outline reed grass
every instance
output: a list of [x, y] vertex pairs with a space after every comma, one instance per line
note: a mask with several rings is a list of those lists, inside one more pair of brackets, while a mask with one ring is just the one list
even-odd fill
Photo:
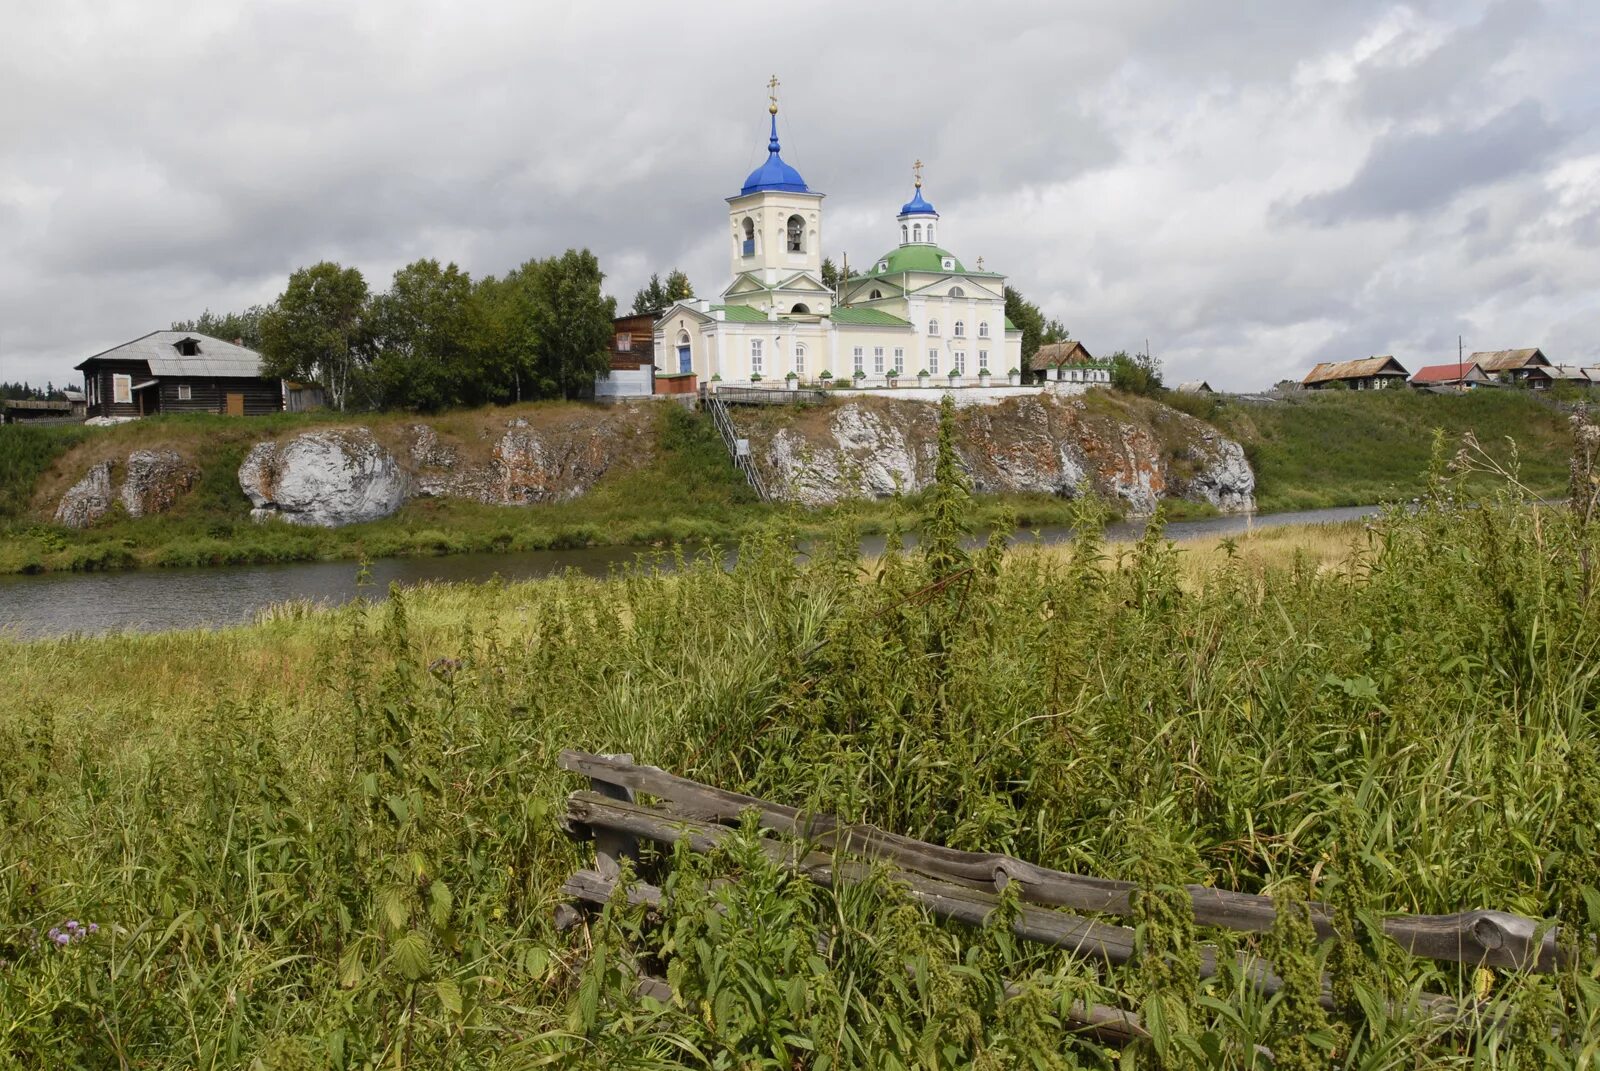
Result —
[[[961, 551], [964, 492], [951, 477], [935, 491], [918, 551], [861, 561], [856, 531], [842, 528], [799, 565], [783, 519], [749, 536], [731, 573], [713, 553], [596, 578], [420, 588], [326, 612], [286, 605], [239, 629], [0, 644], [0, 1059], [22, 1067], [1266, 1067], [1308, 1067], [1589, 1068], [1600, 1051], [1600, 797], [1595, 778], [1600, 677], [1596, 526], [1579, 510], [1540, 510], [1512, 472], [1476, 509], [1454, 504], [1441, 466], [1420, 509], [1316, 536], [1308, 552], [1278, 532], [1181, 552], [1154, 527], [1132, 548], [1106, 547], [1087, 508], [1074, 546], [1058, 552]], [[884, 882], [833, 894], [776, 873], [745, 839], [712, 859], [678, 858], [661, 918], [614, 906], [572, 936], [552, 928], [557, 886], [586, 857], [557, 821], [574, 781], [554, 764], [561, 747], [627, 753], [693, 778], [963, 848], [1004, 850], [1050, 866], [1140, 882], [1144, 964], [1112, 971], [1014, 944], [1002, 924], [970, 933], [934, 924]], [[1181, 882], [1330, 899], [1346, 928], [1323, 950], [1288, 920], [1265, 941], [1242, 941], [1294, 984], [1266, 1001], [1231, 974], [1201, 984], [1192, 967], [1198, 932], [1169, 894]], [[1560, 920], [1575, 966], [1554, 978], [1456, 969], [1406, 958], [1369, 934], [1382, 911], [1448, 912], [1480, 905]], [[1153, 1037], [1117, 1052], [1065, 1031], [1061, 1009], [1083, 997], [1140, 1011]], [[1416, 1013], [1407, 997], [1423, 988], [1486, 1001], [1479, 1016], [1447, 1034]], [[631, 995], [634, 957], [668, 974], [681, 999], [666, 1007]], [[1303, 996], [1332, 968], [1341, 1003], [1331, 1017]], [[99, 928], [62, 944], [48, 934], [70, 921]]]

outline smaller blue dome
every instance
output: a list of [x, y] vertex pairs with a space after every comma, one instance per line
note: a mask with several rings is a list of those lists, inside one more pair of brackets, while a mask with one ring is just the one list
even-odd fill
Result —
[[779, 154], [780, 147], [774, 113], [769, 142], [769, 156], [763, 164], [749, 174], [741, 190], [741, 195], [764, 191], [809, 192], [808, 187], [799, 172], [782, 160]]
[[920, 185], [916, 189], [913, 199], [905, 204], [900, 211], [900, 216], [925, 215], [938, 216], [937, 212], [933, 205], [924, 199]]

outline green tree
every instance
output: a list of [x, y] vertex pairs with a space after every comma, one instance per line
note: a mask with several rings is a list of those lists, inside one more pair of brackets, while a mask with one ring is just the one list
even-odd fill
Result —
[[1111, 381], [1114, 388], [1130, 393], [1152, 396], [1159, 393], [1163, 388], [1161, 361], [1148, 354], [1129, 355], [1126, 351], [1119, 351], [1110, 358], [1112, 366]]
[[172, 322], [171, 330], [198, 333], [229, 342], [236, 342], [250, 349], [259, 350], [262, 343], [261, 322], [269, 309], [260, 305], [254, 305], [239, 313], [214, 314], [208, 308], [196, 319]]
[[822, 282], [831, 290], [837, 292], [843, 281], [840, 271], [830, 257], [824, 259], [821, 265], [820, 272]]
[[1044, 321], [1041, 339], [1041, 344], [1048, 344], [1070, 340], [1070, 333], [1062, 321], [1056, 318], [1049, 318]]
[[1018, 290], [1008, 285], [1004, 289], [1005, 316], [1022, 331], [1022, 368], [1028, 368], [1043, 339], [1045, 330], [1045, 319], [1039, 307], [1026, 299]]
[[637, 315], [648, 314], [657, 317], [674, 303], [694, 296], [694, 290], [688, 277], [682, 270], [674, 268], [669, 274], [664, 284], [656, 273], [652, 273], [648, 284], [637, 292], [633, 302], [632, 312]]
[[420, 259], [396, 271], [391, 289], [373, 300], [367, 316], [367, 343], [372, 360], [373, 383], [380, 405], [431, 412], [457, 405], [481, 404], [489, 393], [478, 359], [483, 351], [477, 335], [481, 310], [475, 303], [471, 277], [452, 263], [443, 266], [435, 259]]
[[360, 371], [361, 353], [357, 345], [368, 300], [368, 287], [360, 272], [328, 261], [294, 271], [283, 294], [259, 318], [260, 348], [266, 373], [271, 376], [321, 383], [335, 408], [344, 409]]
[[524, 265], [522, 270], [531, 271], [532, 325], [537, 335], [538, 371], [541, 393], [568, 398], [591, 387], [596, 376], [609, 373], [609, 352], [616, 301], [600, 293], [604, 276], [592, 251], [568, 249], [563, 255]]
[[473, 348], [486, 399], [499, 402], [520, 402], [537, 391], [539, 353], [537, 329], [534, 322], [533, 273], [524, 265], [508, 273], [504, 278], [484, 277], [474, 287]]

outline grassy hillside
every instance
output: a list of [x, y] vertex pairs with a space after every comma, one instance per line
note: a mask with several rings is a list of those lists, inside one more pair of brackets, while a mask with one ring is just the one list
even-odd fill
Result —
[[[0, 645], [0, 1062], [21, 1067], [796, 1068], [1247, 1068], [1293, 1068], [1591, 1068], [1600, 1034], [1600, 869], [1596, 866], [1600, 615], [1584, 604], [1598, 547], [1565, 511], [1497, 503], [1389, 516], [1332, 567], [1244, 568], [1227, 545], [1189, 574], [1152, 539], [1115, 561], [1090, 537], [1068, 550], [985, 557], [954, 586], [917, 555], [860, 562], [850, 541], [802, 565], [781, 529], [749, 544], [732, 573], [710, 559], [671, 575], [424, 588], [382, 605], [318, 612], [287, 606], [252, 628]], [[560, 828], [567, 794], [584, 784], [555, 765], [562, 747], [621, 752], [709, 783], [964, 849], [1010, 852], [1041, 864], [1139, 883], [1136, 932], [1143, 959], [1122, 969], [935, 922], [887, 882], [843, 893], [784, 878], [750, 846], [677, 866], [659, 913], [614, 910], [567, 934], [551, 922], [561, 880], [593, 857]], [[1406, 956], [1376, 931], [1381, 915], [1472, 907], [1559, 918], [1575, 955], [1563, 976], [1460, 969]], [[1289, 985], [1283, 998], [1262, 1000], [1234, 970], [1202, 981], [1200, 951], [1222, 935], [1196, 923], [1182, 884], [1330, 900], [1338, 937], [1319, 952], [1306, 926], [1238, 937], [1231, 949], [1263, 958]], [[1065, 1031], [1058, 1013], [1076, 999], [1140, 1014], [1153, 1036], [1118, 1050]], [[631, 963], [668, 976], [681, 999], [665, 1006], [635, 996]], [[1444, 1027], [1409, 1001], [1415, 991], [1451, 994], [1470, 1010]], [[1333, 972], [1333, 1013], [1317, 1003], [1319, 969]]]
[[1464, 395], [1437, 395], [1405, 390], [1377, 392], [1304, 392], [1269, 402], [1249, 402], [1219, 397], [1170, 394], [1163, 401], [1210, 422], [1243, 444], [1256, 472], [1258, 505], [1264, 512], [1366, 504], [1418, 495], [1429, 463], [1435, 429], [1443, 430], [1451, 454], [1469, 430], [1498, 459], [1509, 462], [1513, 452], [1506, 440], [1515, 440], [1523, 481], [1539, 495], [1559, 495], [1565, 488], [1570, 436], [1565, 415], [1546, 401], [1520, 390], [1479, 391]]

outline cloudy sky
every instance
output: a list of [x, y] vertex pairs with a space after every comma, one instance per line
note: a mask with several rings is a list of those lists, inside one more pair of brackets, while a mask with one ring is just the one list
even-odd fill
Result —
[[1409, 366], [1454, 358], [1458, 333], [1472, 350], [1539, 344], [1555, 361], [1600, 363], [1600, 4], [1592, 0], [1409, 3], [1309, 0], [1031, 0], [1027, 2], [804, 5], [498, 0], [456, 2], [9, 0], [0, 4], [0, 379], [65, 380], [83, 356], [183, 318], [272, 300], [292, 269], [325, 258], [360, 267], [377, 290], [403, 262], [430, 255], [484, 275], [575, 245], [595, 249], [623, 306], [651, 271], [684, 266], [702, 295], [727, 285], [723, 203], [765, 152], [765, 79], [780, 75], [784, 155], [826, 199], [824, 246], [863, 264], [893, 245], [914, 158], [926, 161], [926, 192], [943, 213], [942, 242], [970, 263], [980, 255], [1097, 353], [1150, 346], [1174, 380], [1205, 375], [1220, 388], [1253, 389], [1302, 372], [1313, 360], [1393, 353]]

